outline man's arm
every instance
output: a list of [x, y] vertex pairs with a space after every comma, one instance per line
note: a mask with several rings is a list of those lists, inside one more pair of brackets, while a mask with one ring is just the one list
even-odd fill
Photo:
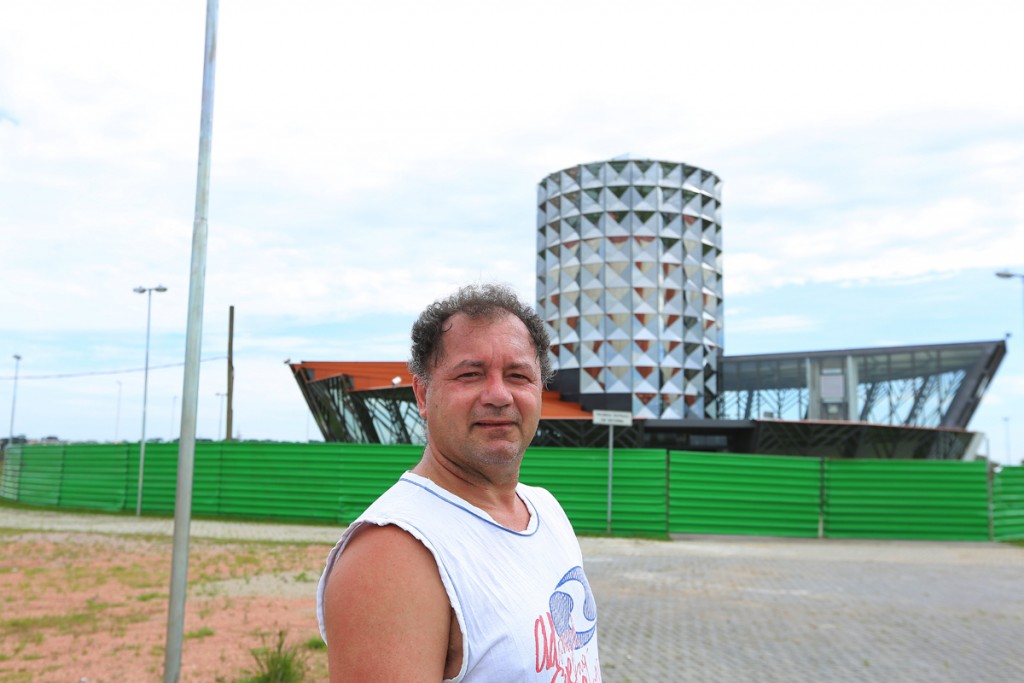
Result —
[[412, 683], [439, 683], [443, 678], [453, 622], [451, 607], [433, 556], [422, 543], [400, 528], [389, 526], [368, 526], [355, 535], [338, 559], [329, 577], [325, 592], [324, 616], [328, 647], [330, 683], [400, 681]]

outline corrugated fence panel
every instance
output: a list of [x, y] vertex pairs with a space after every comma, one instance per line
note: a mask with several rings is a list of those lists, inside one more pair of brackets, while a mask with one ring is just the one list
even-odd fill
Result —
[[[141, 511], [145, 514], [166, 516], [174, 514], [176, 490], [178, 443], [146, 443]], [[128, 489], [126, 493], [127, 510], [135, 511], [138, 489], [139, 444], [129, 444], [129, 458], [130, 468]], [[196, 452], [197, 460], [201, 446], [197, 443]], [[203, 446], [211, 445], [204, 441]]]
[[829, 460], [826, 465], [825, 510], [825, 535], [831, 537], [966, 540], [989, 540], [987, 463], [982, 462], [891, 460]]
[[[223, 479], [232, 476], [224, 470], [223, 456], [223, 445], [235, 445], [235, 443], [209, 442], [195, 443], [195, 454], [193, 468], [192, 514], [196, 516], [215, 517], [228, 516], [223, 512], [221, 497]], [[175, 465], [175, 478], [177, 470], [177, 465]], [[277, 444], [265, 444], [271, 446]]]
[[667, 478], [667, 453], [663, 450], [622, 449], [614, 452], [613, 464], [612, 535], [668, 538]]
[[1003, 541], [1024, 539], [1024, 466], [1007, 466], [993, 476], [993, 500], [994, 534], [995, 540]]
[[213, 464], [216, 459], [226, 475], [219, 478], [219, 509], [210, 513], [217, 516], [328, 522], [338, 522], [338, 492], [341, 485], [340, 474], [343, 445], [322, 443], [310, 444], [228, 442], [219, 444], [218, 453], [210, 453], [206, 460]]
[[820, 507], [820, 463], [818, 459], [778, 456], [716, 454], [672, 451], [669, 455], [669, 532], [685, 534], [722, 534], [814, 537], [818, 535]]
[[[580, 448], [529, 448], [525, 455], [521, 470], [521, 481], [548, 489], [560, 502], [576, 532], [582, 534], [605, 534], [607, 529], [608, 487], [608, 451], [604, 449]], [[665, 479], [666, 458], [663, 450], [615, 449], [613, 458], [612, 535], [663, 537], [667, 535], [666, 520]]]
[[419, 461], [423, 452], [422, 446], [406, 445], [381, 445], [337, 444], [343, 446], [339, 454], [341, 483], [335, 508], [338, 521], [343, 524], [348, 524], [361, 514], [377, 497], [395, 483], [404, 472], [414, 467]]
[[129, 450], [125, 444], [83, 444], [65, 448], [63, 475], [60, 482], [60, 497], [59, 504], [63, 507], [118, 512], [125, 509]]
[[0, 469], [0, 497], [13, 501], [17, 501], [21, 469], [22, 453], [22, 448], [19, 444], [15, 446], [9, 446], [6, 453]]
[[607, 450], [584, 448], [557, 448], [537, 447], [526, 450], [521, 468], [520, 478], [524, 483], [545, 488], [551, 492], [561, 504], [576, 532], [580, 534], [605, 534], [607, 503]]
[[66, 446], [60, 445], [22, 446], [18, 490], [18, 501], [29, 505], [46, 506], [56, 506], [60, 504], [60, 492]]

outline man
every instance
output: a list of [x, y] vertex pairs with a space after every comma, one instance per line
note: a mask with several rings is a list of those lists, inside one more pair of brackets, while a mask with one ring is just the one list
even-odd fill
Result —
[[596, 607], [583, 569], [580, 546], [561, 507], [547, 491], [518, 483], [520, 463], [540, 420], [542, 386], [550, 379], [549, 340], [539, 317], [504, 286], [469, 286], [427, 308], [413, 326], [410, 368], [419, 412], [426, 422], [427, 443], [420, 462], [377, 500], [346, 531], [330, 555], [318, 589], [318, 618], [327, 647], [331, 682], [490, 683], [527, 681], [595, 683], [601, 680], [596, 631]]

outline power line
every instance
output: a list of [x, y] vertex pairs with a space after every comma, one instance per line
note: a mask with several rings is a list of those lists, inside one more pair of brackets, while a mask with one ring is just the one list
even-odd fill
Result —
[[[139, 372], [143, 372], [145, 368], [140, 367], [138, 368], [111, 370], [107, 370], [73, 373], [67, 373], [44, 375], [19, 375], [19, 381], [28, 380], [73, 378], [102, 375], [126, 374]], [[171, 368], [184, 366], [184, 362], [161, 365], [151, 365], [149, 370]], [[202, 362], [207, 362], [221, 360], [226, 360], [228, 356], [217, 356], [199, 360]], [[0, 378], [0, 380], [13, 380], [14, 376]]]

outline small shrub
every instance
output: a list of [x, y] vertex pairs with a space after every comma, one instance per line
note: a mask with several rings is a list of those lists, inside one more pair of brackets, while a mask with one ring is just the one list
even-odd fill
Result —
[[297, 646], [285, 646], [285, 631], [278, 631], [275, 647], [271, 648], [265, 646], [253, 649], [252, 653], [256, 663], [256, 671], [251, 675], [240, 679], [237, 683], [300, 683], [305, 680], [306, 668], [306, 659]]
[[312, 651], [326, 651], [327, 647], [323, 639], [318, 635], [307, 640], [305, 644], [305, 649]]

